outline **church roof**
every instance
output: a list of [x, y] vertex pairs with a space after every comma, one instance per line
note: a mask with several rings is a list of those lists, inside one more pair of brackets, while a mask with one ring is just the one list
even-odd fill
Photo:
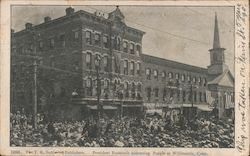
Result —
[[[228, 82], [225, 81], [229, 81], [227, 80], [234, 82], [234, 78], [229, 69], [226, 69], [223, 73], [219, 75], [212, 80], [207, 83], [211, 85], [213, 84], [218, 85], [224, 85]], [[229, 77], [229, 79], [226, 79], [227, 74]]]

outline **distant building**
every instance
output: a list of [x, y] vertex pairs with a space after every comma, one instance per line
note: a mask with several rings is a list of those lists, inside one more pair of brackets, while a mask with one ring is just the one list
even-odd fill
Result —
[[[12, 47], [11, 70], [11, 107], [12, 111], [24, 108], [28, 111], [32, 111], [34, 84], [33, 86], [34, 68], [34, 59], [38, 60], [38, 70], [37, 74], [38, 80], [38, 102], [40, 111], [50, 110], [58, 116], [67, 116], [70, 118], [77, 114], [88, 115], [88, 112], [96, 113], [98, 106], [97, 98], [98, 90], [98, 85], [97, 76], [101, 79], [100, 88], [100, 103], [105, 111], [112, 113], [135, 114], [142, 111], [145, 106], [164, 108], [169, 110], [182, 107], [195, 107], [205, 111], [213, 107], [217, 107], [219, 111], [220, 117], [227, 116], [234, 113], [227, 110], [234, 106], [234, 79], [227, 66], [225, 65], [224, 54], [225, 49], [220, 47], [217, 17], [215, 19], [214, 42], [213, 49], [209, 50], [211, 57], [211, 65], [206, 68], [197, 67], [148, 55], [142, 54], [142, 39], [145, 32], [125, 25], [124, 16], [118, 7], [112, 12], [107, 15], [101, 12], [89, 13], [82, 10], [76, 12], [70, 7], [66, 9], [66, 15], [57, 19], [52, 19], [46, 16], [43, 23], [34, 26], [28, 22], [25, 29], [16, 33], [12, 30], [11, 49]], [[96, 58], [100, 58], [100, 70], [97, 75], [97, 69]]]

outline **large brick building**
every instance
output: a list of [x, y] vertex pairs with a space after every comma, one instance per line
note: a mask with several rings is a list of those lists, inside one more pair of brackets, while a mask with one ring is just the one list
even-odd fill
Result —
[[[70, 7], [66, 9], [66, 15], [56, 19], [45, 17], [43, 23], [34, 26], [28, 22], [25, 29], [16, 33], [12, 30], [12, 34], [11, 87], [11, 107], [13, 111], [23, 108], [29, 111], [33, 104], [33, 96], [34, 88], [37, 88], [38, 96], [38, 102], [40, 110], [46, 109], [53, 110], [53, 113], [57, 112], [59, 116], [65, 116], [65, 110], [68, 110], [68, 116], [72, 117], [78, 112], [85, 116], [91, 111], [95, 112], [98, 108], [98, 103], [101, 103], [103, 110], [111, 112], [135, 114], [143, 110], [144, 106], [158, 106], [162, 109], [163, 108], [195, 107], [203, 109], [214, 103], [219, 110], [220, 116], [225, 115], [225, 110], [233, 105], [234, 83], [234, 79], [232, 75], [225, 64], [224, 55], [224, 48], [220, 48], [217, 16], [215, 22], [214, 39], [214, 43], [213, 47], [210, 51], [211, 55], [211, 64], [208, 69], [184, 64], [148, 55], [142, 54], [142, 39], [145, 32], [128, 26], [124, 22], [124, 16], [118, 7], [106, 16], [102, 12], [89, 13], [82, 10], [76, 11]], [[37, 87], [33, 83], [34, 70], [37, 66]], [[34, 64], [35, 60], [38, 60], [38, 65]]]

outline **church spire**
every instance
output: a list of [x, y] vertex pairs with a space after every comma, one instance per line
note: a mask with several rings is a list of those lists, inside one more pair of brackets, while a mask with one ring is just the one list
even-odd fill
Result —
[[214, 34], [213, 49], [215, 49], [220, 48], [220, 44], [219, 33], [218, 23], [217, 19], [217, 15], [215, 12], [215, 21], [214, 30]]

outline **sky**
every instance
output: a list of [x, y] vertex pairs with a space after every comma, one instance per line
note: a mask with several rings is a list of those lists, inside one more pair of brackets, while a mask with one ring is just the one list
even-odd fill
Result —
[[[234, 7], [205, 7], [177, 6], [119, 6], [120, 10], [124, 14], [126, 26], [127, 25], [146, 32], [142, 41], [142, 49], [143, 53], [179, 62], [206, 68], [210, 63], [209, 49], [212, 49], [213, 41], [214, 23], [215, 13], [217, 13], [219, 28], [221, 47], [225, 48], [225, 61], [234, 75]], [[65, 15], [65, 9], [69, 6], [12, 6], [12, 28], [16, 32], [24, 29], [25, 23], [29, 22], [35, 25], [43, 22], [45, 16], [49, 16], [54, 19]], [[80, 10], [84, 10], [88, 12], [93, 13], [97, 10], [108, 13], [114, 10], [117, 6], [72, 6], [76, 11]]]

